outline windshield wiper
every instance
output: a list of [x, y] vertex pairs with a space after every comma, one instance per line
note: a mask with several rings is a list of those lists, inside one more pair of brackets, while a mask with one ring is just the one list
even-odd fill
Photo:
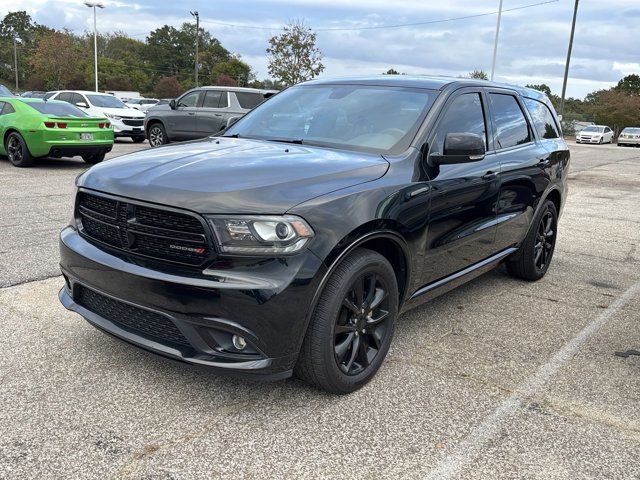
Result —
[[221, 137], [228, 138], [240, 138], [239, 134], [237, 133], [229, 135], [221, 135]]
[[265, 139], [266, 141], [277, 142], [293, 144], [297, 144], [301, 145], [304, 143], [302, 139], [285, 139], [276, 138], [272, 139]]

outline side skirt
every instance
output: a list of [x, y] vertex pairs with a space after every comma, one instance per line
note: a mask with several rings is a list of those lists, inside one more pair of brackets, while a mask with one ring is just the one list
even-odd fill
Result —
[[511, 247], [466, 268], [446, 277], [431, 283], [425, 285], [416, 290], [404, 304], [401, 309], [401, 313], [418, 306], [455, 288], [493, 269], [504, 259], [518, 250], [516, 247]]

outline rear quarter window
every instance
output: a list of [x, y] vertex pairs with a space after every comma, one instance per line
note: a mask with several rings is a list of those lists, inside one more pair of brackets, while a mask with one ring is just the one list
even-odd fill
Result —
[[238, 100], [240, 106], [244, 109], [253, 109], [265, 100], [264, 94], [259, 93], [241, 92], [234, 92]]
[[531, 142], [531, 137], [527, 121], [521, 108], [515, 96], [508, 94], [489, 93], [489, 95], [492, 107], [496, 133], [496, 141], [498, 149], [504, 149]]
[[560, 137], [559, 130], [552, 113], [544, 103], [530, 98], [524, 98], [525, 104], [533, 120], [534, 126], [539, 137], [543, 139], [552, 139]]

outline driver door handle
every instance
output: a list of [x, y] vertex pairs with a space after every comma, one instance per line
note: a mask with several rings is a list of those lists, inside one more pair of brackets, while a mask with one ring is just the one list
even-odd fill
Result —
[[481, 178], [484, 180], [488, 181], [496, 179], [498, 175], [496, 174], [498, 173], [491, 171], [487, 171]]
[[194, 114], [195, 116], [196, 112], [187, 112], [189, 116], [190, 115], [193, 116]]

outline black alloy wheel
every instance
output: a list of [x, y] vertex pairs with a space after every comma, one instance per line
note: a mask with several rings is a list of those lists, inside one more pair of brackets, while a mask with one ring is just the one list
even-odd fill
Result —
[[372, 379], [382, 364], [390, 347], [399, 306], [399, 291], [395, 272], [389, 261], [381, 253], [359, 247], [344, 258], [329, 277], [312, 314], [294, 372], [297, 377], [323, 390], [336, 394], [350, 393], [360, 388]]
[[542, 206], [536, 217], [528, 234], [517, 252], [507, 259], [506, 264], [509, 274], [517, 278], [532, 281], [538, 280], [545, 275], [549, 267], [554, 253], [557, 234], [557, 210], [555, 204], [551, 201], [547, 200]]
[[12, 132], [7, 138], [5, 145], [5, 149], [8, 158], [13, 165], [17, 167], [28, 167], [32, 165], [33, 159], [28, 149], [24, 140], [20, 134], [16, 132]]
[[354, 282], [342, 301], [342, 305], [336, 320], [334, 331], [334, 347], [335, 359], [341, 371], [348, 375], [356, 375], [362, 373], [373, 361], [378, 354], [384, 342], [390, 320], [389, 307], [388, 288], [384, 279], [374, 272], [363, 275]]
[[542, 270], [546, 267], [552, 256], [555, 244], [554, 216], [551, 211], [547, 210], [539, 222], [537, 240], [534, 249], [534, 260], [536, 268]]

